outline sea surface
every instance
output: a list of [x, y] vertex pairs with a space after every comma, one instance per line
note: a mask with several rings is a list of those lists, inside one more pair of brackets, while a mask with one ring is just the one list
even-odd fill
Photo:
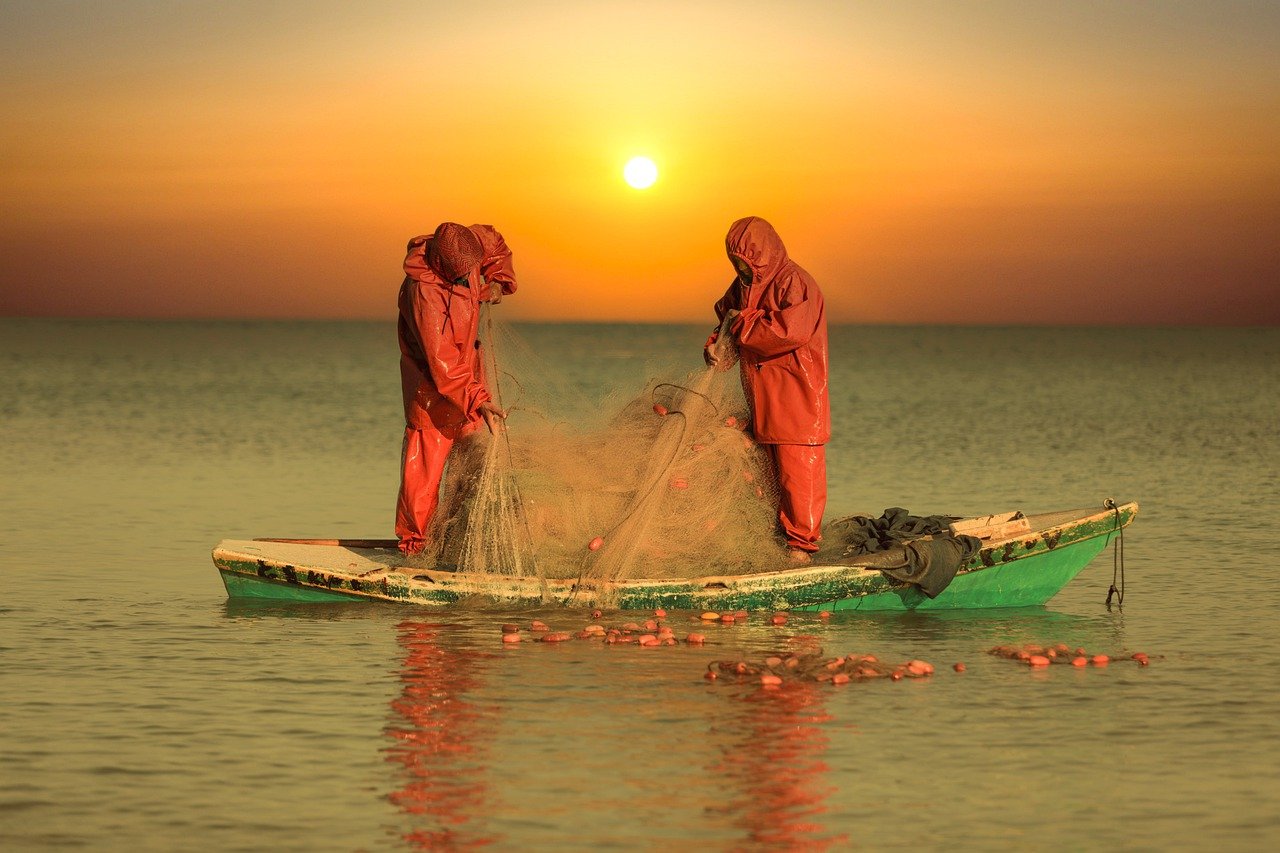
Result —
[[[162, 322], [0, 319], [0, 848], [163, 850], [640, 849], [1274, 849], [1280, 842], [1280, 329], [833, 327], [829, 516], [901, 506], [922, 514], [1101, 507], [1104, 499], [1139, 500], [1143, 511], [1125, 536], [1126, 599], [1122, 610], [1103, 604], [1115, 570], [1109, 549], [1045, 608], [937, 614], [798, 616], [779, 629], [759, 618], [710, 631], [714, 645], [651, 650], [586, 643], [501, 645], [499, 623], [539, 618], [566, 630], [586, 624], [582, 611], [432, 610], [383, 604], [289, 605], [228, 601], [209, 554], [222, 537], [390, 537], [402, 425], [394, 334], [391, 323]], [[633, 392], [654, 372], [699, 367], [704, 326], [527, 325], [516, 330], [558, 378], [586, 396]], [[708, 661], [760, 656], [798, 641], [837, 651], [934, 662], [932, 678], [841, 686], [705, 683]], [[1036, 670], [985, 653], [996, 644], [1063, 642], [1109, 653], [1146, 651], [1152, 664]], [[679, 632], [691, 615], [669, 615]]]

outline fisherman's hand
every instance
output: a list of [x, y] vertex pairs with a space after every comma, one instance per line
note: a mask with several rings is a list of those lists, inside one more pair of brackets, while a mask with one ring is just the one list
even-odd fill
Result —
[[718, 342], [710, 342], [704, 349], [704, 360], [708, 366], [712, 367], [721, 373], [728, 370], [737, 362], [736, 349], [731, 345], [723, 345]]
[[506, 413], [491, 402], [484, 402], [479, 406], [478, 411], [481, 416], [484, 420], [491, 434], [496, 434], [502, 430], [504, 426], [503, 422], [507, 416]]

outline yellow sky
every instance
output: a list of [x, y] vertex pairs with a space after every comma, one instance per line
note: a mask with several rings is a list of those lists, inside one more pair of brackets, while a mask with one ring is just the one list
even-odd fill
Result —
[[[494, 223], [514, 249], [523, 291], [502, 308], [513, 319], [703, 320], [732, 274], [723, 252], [724, 231], [740, 215], [766, 216], [823, 287], [836, 322], [1112, 322], [1280, 323], [1280, 270], [1275, 225], [1280, 208], [1280, 74], [1280, 5], [1261, 3], [465, 3], [30, 3], [8, 4], [1, 29], [0, 315], [284, 317], [390, 317], [405, 240], [445, 220]], [[644, 192], [623, 183], [622, 165], [638, 153], [657, 161], [660, 180]]]

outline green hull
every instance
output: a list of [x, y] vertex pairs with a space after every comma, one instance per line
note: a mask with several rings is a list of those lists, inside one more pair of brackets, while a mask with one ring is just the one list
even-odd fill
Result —
[[555, 604], [577, 607], [608, 606], [629, 609], [663, 608], [693, 610], [906, 611], [1042, 606], [1085, 568], [1138, 513], [1136, 502], [1111, 510], [1054, 513], [1031, 517], [1042, 524], [1018, 536], [989, 544], [960, 569], [950, 586], [934, 599], [927, 598], [915, 587], [890, 579], [871, 565], [822, 565], [754, 575], [712, 576], [686, 580], [634, 580], [598, 588], [580, 587], [572, 580], [504, 579], [403, 566], [393, 549], [240, 541], [221, 542], [213, 555], [230, 597], [307, 602], [360, 601], [377, 600], [429, 606], [448, 606], [465, 599], [488, 598], [498, 606]]
[[912, 585], [889, 591], [796, 607], [800, 611], [839, 611], [854, 610], [871, 612], [918, 610], [975, 609], [1043, 605], [1069, 583], [1111, 541], [1112, 535], [1106, 535], [1008, 563], [961, 575], [935, 598], [931, 600]]
[[221, 569], [220, 573], [229, 597], [243, 599], [266, 599], [274, 601], [307, 602], [339, 602], [364, 601], [368, 599], [292, 583], [264, 578]]

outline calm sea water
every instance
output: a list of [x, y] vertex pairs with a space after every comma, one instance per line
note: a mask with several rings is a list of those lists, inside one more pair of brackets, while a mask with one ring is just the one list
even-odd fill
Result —
[[[831, 515], [893, 506], [955, 514], [1100, 506], [1104, 497], [1141, 500], [1143, 513], [1127, 534], [1127, 598], [1123, 614], [1103, 607], [1113, 565], [1108, 551], [1044, 609], [925, 615], [839, 615], [828, 624], [797, 616], [783, 630], [752, 623], [713, 632], [717, 646], [647, 650], [580, 643], [501, 647], [498, 623], [537, 616], [566, 629], [585, 623], [581, 612], [439, 612], [387, 605], [257, 605], [228, 601], [208, 555], [220, 537], [390, 535], [401, 426], [394, 335], [390, 324], [85, 322], [4, 319], [0, 329], [0, 847], [127, 849], [641, 849], [696, 848], [1260, 849], [1280, 842], [1280, 675], [1277, 495], [1280, 491], [1280, 330], [833, 328], [834, 439], [828, 449]], [[562, 379], [588, 393], [632, 388], [660, 365], [698, 366], [703, 327], [527, 326], [520, 333]], [[806, 634], [831, 651], [932, 660], [940, 671], [930, 680], [774, 690], [700, 680], [708, 660], [760, 655]], [[983, 654], [992, 644], [1064, 641], [1104, 651], [1146, 650], [1153, 664], [1036, 672]]]

